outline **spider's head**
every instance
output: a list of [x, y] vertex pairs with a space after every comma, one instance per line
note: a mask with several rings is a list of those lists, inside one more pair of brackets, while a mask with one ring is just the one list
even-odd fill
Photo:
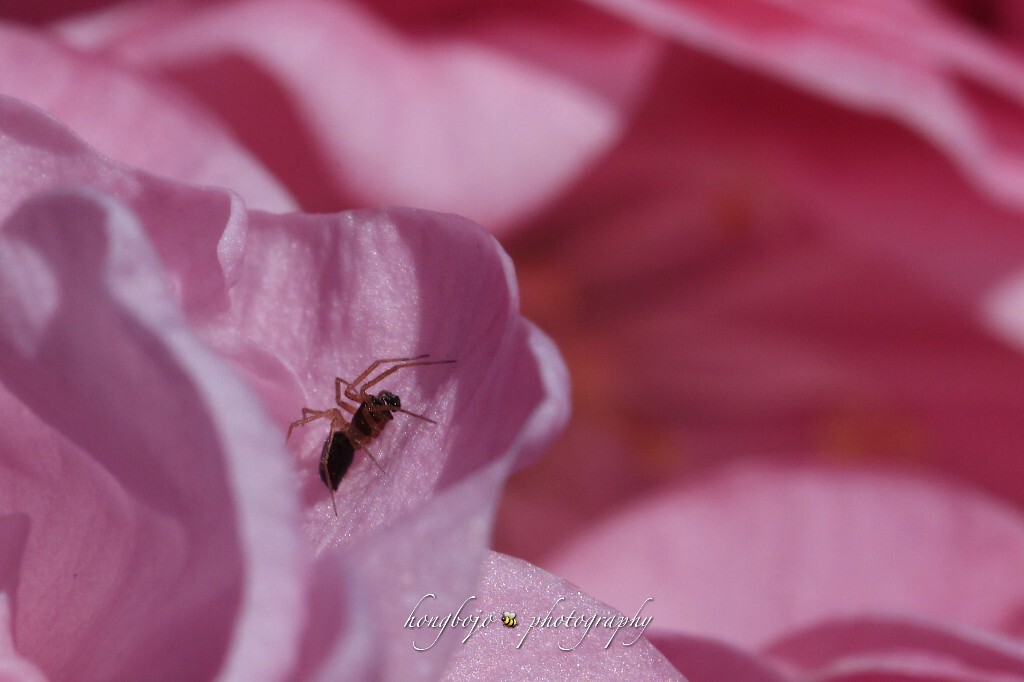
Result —
[[396, 409], [400, 409], [402, 406], [399, 396], [393, 393], [386, 391], [382, 391], [374, 397], [373, 401], [375, 405], [385, 406]]

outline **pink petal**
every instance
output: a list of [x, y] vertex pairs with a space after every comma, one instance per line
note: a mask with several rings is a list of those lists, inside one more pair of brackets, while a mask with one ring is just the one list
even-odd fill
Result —
[[22, 560], [29, 529], [29, 520], [24, 514], [15, 513], [0, 515], [0, 682], [41, 682], [47, 678], [33, 663], [20, 655], [15, 648], [13, 626], [12, 603], [18, 582], [19, 566]]
[[[642, 635], [644, 630], [640, 623], [620, 625], [620, 619], [646, 618], [641, 599], [631, 610], [616, 611], [583, 593], [576, 587], [518, 559], [491, 553], [485, 562], [481, 588], [463, 608], [462, 614], [493, 618], [486, 626], [473, 630], [472, 624], [442, 632], [425, 627], [409, 627], [404, 636], [406, 646], [430, 647], [433, 641], [452, 640], [456, 642], [454, 658], [446, 673], [446, 680], [472, 680], [501, 678], [512, 672], [523, 679], [684, 679]], [[450, 611], [428, 598], [409, 617], [443, 616]], [[500, 617], [504, 611], [514, 612], [519, 622], [515, 628], [503, 627]], [[582, 617], [577, 626], [556, 623], [560, 616], [571, 618]], [[609, 615], [616, 618], [610, 623], [605, 620]], [[549, 615], [548, 626], [541, 625]], [[466, 597], [455, 601], [457, 607]]]
[[[323, 216], [272, 216], [255, 213], [247, 235], [245, 259], [231, 293], [231, 313], [205, 320], [204, 333], [218, 350], [237, 361], [254, 380], [271, 383], [261, 394], [282, 427], [299, 418], [302, 405], [320, 409], [335, 403], [335, 376], [351, 380], [375, 359], [428, 354], [435, 360], [456, 359], [454, 364], [407, 368], [378, 386], [396, 392], [409, 408], [439, 422], [435, 426], [402, 415], [372, 447], [385, 471], [384, 475], [360, 453], [338, 497], [340, 523], [335, 518], [316, 465], [325, 436], [325, 424], [314, 422], [294, 432], [289, 446], [303, 466], [303, 497], [308, 505], [310, 531], [322, 542], [345, 542], [386, 524], [486, 466], [501, 460], [504, 473], [519, 459], [535, 458], [567, 418], [567, 380], [558, 352], [519, 316], [510, 265], [491, 236], [463, 219], [404, 208]], [[362, 501], [359, 505], [345, 504], [345, 495]]]
[[329, 681], [343, 679], [372, 679], [384, 669], [381, 641], [376, 637], [376, 621], [379, 615], [372, 601], [366, 597], [359, 581], [339, 552], [324, 552], [315, 561], [306, 594], [308, 616], [295, 665], [288, 679]]
[[[74, 183], [114, 192], [140, 215], [162, 263], [146, 252], [136, 224], [106, 198], [57, 195], [53, 232], [96, 214], [84, 208], [92, 200], [110, 215], [111, 269], [122, 276], [148, 271], [152, 282], [127, 288], [128, 294], [165, 299], [156, 312], [180, 305], [202, 339], [228, 357], [259, 393], [281, 429], [269, 437], [245, 425], [243, 469], [233, 474], [253, 496], [273, 484], [278, 494], [293, 488], [269, 477], [247, 449], [278, 456], [284, 428], [303, 404], [333, 401], [333, 375], [359, 370], [374, 357], [417, 352], [427, 344], [458, 363], [413, 369], [383, 383], [440, 424], [399, 424], [381, 438], [383, 477], [361, 459], [339, 489], [340, 520], [331, 514], [328, 494], [316, 474], [316, 433], [290, 445], [300, 466], [307, 531], [323, 553], [308, 584], [303, 574], [282, 577], [281, 599], [292, 599], [292, 613], [260, 594], [262, 564], [253, 567], [254, 617], [240, 610], [228, 672], [279, 669], [297, 652], [288, 636], [257, 654], [249, 631], [270, 607], [285, 628], [305, 632], [296, 676], [338, 679], [340, 671], [371, 667], [376, 670], [414, 671], [424, 662], [394, 642], [382, 647], [346, 627], [355, 617], [375, 630], [401, 626], [410, 595], [441, 584], [456, 594], [473, 588], [501, 483], [511, 468], [538, 455], [567, 418], [567, 379], [557, 349], [519, 315], [510, 264], [491, 237], [464, 219], [405, 209], [331, 216], [274, 216], [254, 211], [250, 223], [240, 205], [219, 193], [180, 186], [107, 164], [50, 119], [12, 100], [3, 100], [0, 122], [6, 127], [7, 211], [22, 197], [55, 184]], [[28, 247], [14, 246], [7, 282], [12, 300], [32, 297], [34, 306], [3, 306], [12, 346], [25, 353], [40, 344], [53, 318], [83, 343], [99, 333], [94, 301], [64, 315], [57, 273], [85, 271], [75, 294], [85, 298], [101, 287], [88, 278], [102, 274], [104, 240], [82, 227], [71, 240], [51, 236], [44, 246], [57, 252], [65, 267], [49, 266]], [[34, 408], [59, 404], [38, 394], [60, 380], [38, 368], [40, 377], [16, 386], [30, 393]], [[91, 462], [92, 445], [85, 441], [86, 423], [71, 438], [69, 460]], [[50, 475], [30, 499], [41, 505], [58, 494]], [[95, 419], [115, 419], [125, 411], [94, 400]], [[267, 419], [238, 408], [225, 416], [263, 425]], [[269, 522], [263, 534], [271, 554], [283, 544]], [[93, 504], [104, 504], [116, 494], [95, 496], [96, 486], [84, 487]], [[14, 448], [14, 452], [60, 451], [51, 444]], [[207, 504], [228, 504], [231, 497], [211, 489]], [[20, 404], [10, 396], [7, 422], [16, 421]], [[439, 673], [448, 663], [441, 649], [432, 666]], [[113, 439], [127, 427], [113, 425], [105, 431]], [[47, 171], [22, 175], [13, 171], [27, 166]], [[89, 334], [73, 332], [77, 325], [91, 325]], [[87, 467], [70, 478], [89, 480]], [[38, 440], [41, 423], [27, 431]], [[406, 567], [421, 566], [411, 579]], [[175, 227], [189, 210], [187, 225]]]
[[18, 426], [7, 434], [3, 501], [32, 520], [31, 530], [20, 565], [15, 626], [17, 649], [55, 677], [83, 679], [142, 678], [159, 669], [180, 678], [206, 678], [218, 671], [226, 679], [251, 679], [252, 669], [276, 675], [290, 667], [303, 614], [300, 587], [305, 564], [289, 487], [290, 473], [274, 430], [245, 387], [190, 333], [167, 291], [161, 268], [138, 223], [117, 204], [93, 194], [62, 193], [40, 197], [24, 205], [4, 224], [0, 293], [8, 320], [1, 337], [4, 423]]
[[1019, 641], [969, 629], [922, 621], [876, 617], [828, 622], [786, 636], [769, 648], [769, 653], [806, 674], [813, 672], [815, 679], [901, 679], [1024, 680], [1024, 648]]
[[[330, 517], [322, 486], [317, 491], [318, 502], [308, 515], [320, 525], [309, 524], [319, 544], [326, 545], [325, 552], [343, 551], [348, 563], [343, 573], [363, 600], [371, 602], [373, 613], [359, 621], [376, 649], [376, 667], [387, 679], [438, 678], [460, 646], [450, 637], [426, 654], [412, 649], [403, 626], [413, 605], [426, 593], [438, 593], [436, 608], [453, 611], [476, 586], [489, 539], [491, 519], [505, 477], [516, 462], [542, 450], [555, 428], [564, 423], [566, 406], [564, 370], [551, 343], [536, 330], [518, 329], [494, 351], [492, 371], [482, 383], [462, 379], [462, 386], [479, 387], [478, 392], [455, 397], [466, 409], [452, 411], [452, 420], [440, 420], [448, 432], [439, 448], [419, 441], [398, 449], [386, 464], [390, 476], [384, 482], [369, 468], [350, 474], [339, 490], [340, 523]], [[347, 676], [345, 665], [328, 668], [324, 680]], [[462, 356], [457, 371], [472, 373], [473, 356]], [[496, 404], [503, 396], [522, 405]]]
[[762, 466], [738, 466], [696, 484], [676, 485], [592, 529], [548, 562], [553, 569], [613, 605], [626, 606], [642, 595], [657, 597], [651, 606], [659, 627], [698, 632], [745, 646], [756, 646], [787, 631], [826, 618], [873, 613], [923, 615], [997, 630], [1019, 628], [1019, 615], [1024, 605], [1024, 588], [1019, 578], [1024, 544], [1024, 523], [1019, 514], [961, 486], [922, 479], [911, 475], [848, 469], [773, 469]]
[[[650, 85], [657, 94], [639, 110], [623, 143], [538, 222], [548, 248], [574, 248], [588, 257], [557, 261], [570, 275], [581, 274], [589, 285], [629, 295], [612, 287], [626, 276], [648, 273], [700, 276], [708, 259], [740, 259], [773, 244], [813, 247], [822, 239], [832, 246], [877, 255], [904, 268], [904, 273], [961, 303], [972, 303], [1018, 270], [1024, 246], [1018, 212], [997, 204], [966, 182], [960, 170], [922, 141], [915, 131], [796, 92], [779, 83], [682, 49], [669, 58], [661, 77]], [[620, 258], [624, 235], [628, 235], [631, 258]], [[705, 270], [712, 276], [724, 274], [719, 266]], [[756, 125], [751, 125], [751, 111], [757, 111]]]
[[692, 682], [725, 682], [731, 680], [742, 680], [746, 682], [783, 682], [790, 679], [774, 667], [772, 662], [751, 652], [744, 651], [728, 644], [707, 638], [662, 632], [645, 635], [670, 662]]
[[655, 31], [749, 68], [760, 70], [837, 101], [845, 107], [880, 112], [894, 117], [921, 133], [957, 161], [976, 182], [999, 199], [1019, 207], [1024, 205], [1024, 129], [1020, 123], [1024, 109], [1024, 84], [1019, 57], [980, 37], [931, 5], [909, 1], [836, 3], [776, 2], [741, 0], [719, 3], [690, 0], [643, 0], [636, 2], [593, 0], [593, 4], [607, 8]]
[[71, 15], [95, 9], [110, 4], [114, 4], [117, 0], [49, 0], [43, 3], [31, 3], [9, 2], [3, 4], [3, 14], [9, 20], [28, 24], [43, 23], [57, 19], [65, 15]]
[[173, 88], [107, 61], [53, 42], [53, 38], [11, 26], [0, 26], [0, 59], [9, 66], [0, 72], [0, 92], [35, 104], [64, 122], [107, 157], [149, 171], [191, 183], [228, 187], [245, 197], [250, 207], [281, 211], [294, 210], [294, 202], [270, 174], [232, 138], [232, 134], [208, 113]]
[[[456, 358], [456, 364], [411, 368], [379, 385], [400, 394], [404, 404], [437, 420], [437, 426], [401, 418], [371, 445], [386, 473], [380, 473], [361, 454], [337, 492], [338, 518], [316, 471], [323, 433], [307, 430], [291, 446], [300, 465], [307, 531], [320, 551], [322, 570], [340, 567], [333, 575], [317, 574], [316, 597], [335, 606], [314, 608], [332, 637], [311, 626], [320, 639], [303, 658], [301, 678], [340, 679], [367, 665], [385, 678], [438, 677], [448, 663], [450, 647], [438, 647], [431, 657], [420, 656], [398, 636], [411, 604], [427, 591], [444, 589], [451, 600], [473, 588], [489, 537], [490, 521], [505, 478], [516, 464], [536, 457], [567, 419], [567, 380], [562, 363], [552, 343], [519, 316], [510, 266], [492, 238], [463, 219], [411, 210], [396, 209], [317, 217], [254, 215], [243, 268], [232, 292], [237, 317], [207, 327], [209, 338], [256, 377], [261, 369], [247, 352], [238, 352], [234, 335], [285, 366], [285, 379], [263, 393], [271, 405], [292, 410], [281, 422], [297, 418], [299, 405], [333, 405], [335, 374], [353, 378], [372, 358], [405, 356], [429, 350], [434, 358]], [[359, 636], [345, 626], [358, 621]], [[345, 610], [332, 619], [332, 608]]]
[[[339, 567], [332, 577], [319, 572], [311, 596], [314, 619], [308, 631], [316, 634], [302, 658], [301, 678], [336, 679], [370, 663], [387, 677], [438, 676], [445, 668], [451, 649], [441, 645], [429, 658], [406, 646], [401, 628], [411, 604], [426, 592], [444, 587], [451, 600], [473, 589], [488, 540], [490, 517], [510, 468], [537, 456], [567, 419], [567, 377], [555, 347], [519, 316], [510, 265], [491, 237], [463, 219], [405, 208], [324, 216], [271, 216], [255, 212], [247, 234], [245, 259], [232, 290], [231, 314], [205, 320], [205, 336], [251, 376], [282, 426], [299, 417], [298, 407], [333, 405], [335, 375], [351, 379], [374, 358], [407, 356], [429, 350], [436, 359], [455, 358], [456, 364], [412, 368], [387, 379], [380, 387], [400, 393], [403, 404], [438, 421], [435, 426], [402, 417], [371, 445], [386, 472], [382, 474], [361, 453], [337, 492], [338, 518], [316, 469], [325, 427], [311, 424], [294, 435], [290, 446], [299, 465], [307, 532], [321, 553], [319, 571]], [[359, 621], [363, 647], [354, 649], [347, 623]]]
[[71, 186], [87, 186], [115, 197], [141, 217], [162, 265], [169, 270], [171, 291], [180, 298], [188, 309], [197, 312], [225, 305], [227, 285], [234, 279], [244, 253], [245, 215], [238, 199], [225, 191], [184, 186], [152, 177], [116, 164], [100, 156], [56, 121], [23, 102], [0, 96], [0, 124], [6, 134], [0, 140], [3, 161], [0, 171], [4, 183], [0, 204], [0, 215], [7, 216], [24, 200], [36, 193]]
[[[423, 367], [420, 383], [429, 388], [427, 369], [451, 378], [442, 378], [443, 392], [428, 399], [431, 388], [399, 392], [440, 422], [438, 428], [407, 424], [381, 438], [386, 478], [368, 463], [356, 464], [338, 491], [339, 519], [334, 519], [312, 460], [304, 465], [309, 501], [307, 528], [324, 551], [344, 551], [348, 564], [343, 574], [357, 581], [357, 591], [374, 604], [372, 617], [362, 620], [372, 632], [379, 665], [394, 679], [440, 676], [452, 652], [451, 643], [436, 647], [428, 657], [407, 646], [402, 626], [414, 601], [431, 590], [445, 590], [438, 603], [445, 606], [473, 589], [489, 538], [490, 519], [505, 477], [517, 463], [536, 457], [567, 418], [567, 380], [558, 353], [545, 337], [521, 320], [516, 312], [511, 270], [490, 237], [460, 219], [421, 212], [395, 210], [351, 215], [329, 232], [319, 232], [310, 218], [303, 233], [290, 233], [293, 244], [317, 238], [323, 248], [300, 250], [291, 271], [309, 274], [312, 282], [331, 282], [340, 268], [351, 275], [321, 290], [323, 320], [283, 322], [298, 338], [284, 337], [293, 356], [313, 358], [312, 368], [298, 371], [324, 403], [332, 400], [333, 385], [322, 380], [360, 354], [367, 358], [410, 351], [406, 346], [380, 349], [374, 338], [393, 343], [420, 338], [414, 351], [441, 348], [436, 357], [457, 357], [455, 366]], [[417, 298], [395, 297], [386, 309], [379, 308], [380, 297], [362, 295], [345, 284], [369, 281], [396, 291], [422, 292]], [[255, 239], [249, 263], [259, 264], [258, 254], [282, 253], [270, 246], [279, 236], [258, 220], [252, 233], [268, 240]], [[334, 301], [347, 300], [346, 311], [367, 323], [356, 327], [328, 314], [339, 306]], [[390, 253], [416, 253], [417, 268], [392, 267]], [[343, 674], [348, 662], [325, 668], [325, 680]], [[249, 281], [244, 272], [237, 289], [245, 293]], [[318, 454], [315, 440], [299, 451]], [[262, 305], [258, 290], [249, 290], [255, 305]], [[296, 354], [297, 344], [317, 344]], [[392, 387], [411, 383], [396, 376]], [[408, 327], [419, 318], [418, 329]]]
[[101, 16], [64, 26], [63, 36], [81, 45], [102, 45], [115, 58], [165, 72], [221, 114], [245, 143], [281, 177], [307, 210], [333, 210], [346, 205], [409, 205], [459, 213], [487, 225], [503, 225], [528, 214], [574, 179], [582, 166], [606, 149], [618, 134], [627, 108], [640, 94], [658, 42], [587, 8], [563, 7], [553, 23], [524, 13], [458, 24], [417, 36], [398, 33], [355, 4], [309, 0], [299, 3], [257, 2], [223, 4], [172, 19], [157, 10], [150, 24], [136, 17], [124, 23]]

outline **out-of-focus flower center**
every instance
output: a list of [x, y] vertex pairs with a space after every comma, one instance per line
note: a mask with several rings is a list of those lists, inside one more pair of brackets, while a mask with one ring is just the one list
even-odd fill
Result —
[[826, 413], [820, 422], [818, 437], [821, 451], [826, 457], [845, 462], [858, 462], [882, 458], [888, 462], [917, 463], [926, 459], [931, 447], [927, 433], [909, 416], [866, 406], [843, 406]]
[[578, 279], [566, 274], [566, 270], [551, 261], [527, 258], [525, 263], [516, 262], [525, 317], [535, 321], [558, 342], [566, 360], [572, 380], [574, 420], [581, 424], [589, 424], [630, 449], [638, 477], [658, 480], [681, 470], [684, 449], [680, 432], [660, 416], [664, 406], [659, 405], [655, 395], [639, 405], [624, 399], [624, 388], [635, 394], [635, 378], [623, 375], [623, 367], [629, 367], [600, 337], [600, 333], [587, 333], [586, 309], [590, 308]]

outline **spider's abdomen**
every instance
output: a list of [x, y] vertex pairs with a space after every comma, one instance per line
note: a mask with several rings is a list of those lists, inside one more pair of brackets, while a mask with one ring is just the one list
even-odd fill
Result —
[[320, 468], [320, 476], [323, 482], [333, 490], [337, 490], [341, 481], [353, 463], [355, 448], [344, 432], [336, 431], [325, 441], [321, 457], [322, 464]]

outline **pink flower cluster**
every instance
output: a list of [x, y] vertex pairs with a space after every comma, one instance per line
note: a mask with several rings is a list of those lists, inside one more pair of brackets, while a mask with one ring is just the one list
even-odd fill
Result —
[[[1024, 681], [1024, 12], [1011, 0], [595, 0], [513, 3], [448, 0], [237, 0], [229, 2], [65, 0], [0, 9], [0, 680], [679, 679], [720, 681], [925, 682]], [[328, 423], [316, 420], [283, 437], [304, 409], [334, 406], [336, 376], [351, 380], [375, 359], [421, 356], [456, 362], [407, 368], [375, 384], [436, 425], [401, 414], [368, 446], [383, 472], [360, 451], [337, 491], [337, 517], [317, 469]]]

